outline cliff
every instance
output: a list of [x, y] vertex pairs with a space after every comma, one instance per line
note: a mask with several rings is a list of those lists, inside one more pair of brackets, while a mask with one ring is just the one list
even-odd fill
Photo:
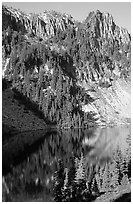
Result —
[[112, 16], [108, 13], [102, 13], [98, 10], [90, 13], [83, 23], [77, 22], [70, 15], [58, 13], [54, 11], [45, 11], [41, 14], [26, 14], [15, 9], [2, 6], [3, 53], [3, 77], [12, 81], [13, 88], [17, 89], [32, 101], [36, 102], [46, 117], [60, 125], [70, 127], [83, 124], [85, 125], [94, 123], [100, 125], [110, 124], [113, 125], [125, 123], [130, 121], [130, 107], [131, 103], [130, 98], [131, 54], [131, 37], [127, 30], [116, 25]]
[[59, 30], [64, 31], [68, 26], [72, 26], [74, 25], [74, 21], [73, 18], [69, 15], [65, 14], [61, 14], [54, 11], [44, 11], [43, 13], [39, 14], [35, 14], [29, 13], [31, 14], [26, 14], [16, 9], [12, 8], [8, 8], [7, 6], [3, 6], [2, 9], [2, 18], [4, 23], [2, 24], [2, 28], [3, 30], [7, 28], [9, 26], [14, 30], [19, 31], [19, 29], [23, 31], [23, 33], [28, 33], [28, 35], [31, 35], [40, 37], [45, 38], [55, 35], [58, 31]]

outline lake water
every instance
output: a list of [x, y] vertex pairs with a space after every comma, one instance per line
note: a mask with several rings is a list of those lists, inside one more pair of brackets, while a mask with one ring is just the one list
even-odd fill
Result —
[[[18, 157], [13, 163], [11, 159], [6, 161], [6, 150], [3, 156], [3, 162], [10, 164], [8, 171], [3, 170], [3, 200], [8, 201], [70, 201], [108, 201], [117, 200], [119, 197], [130, 200], [131, 166], [131, 131], [129, 126], [123, 126], [125, 127], [101, 128], [95, 128], [83, 130], [79, 129], [65, 130], [58, 132], [54, 132], [43, 136], [40, 142], [35, 145], [27, 147], [30, 150], [26, 155], [24, 149], [21, 153], [20, 159], [18, 150]], [[12, 158], [16, 158], [13, 152]], [[23, 151], [23, 157], [21, 156]]]

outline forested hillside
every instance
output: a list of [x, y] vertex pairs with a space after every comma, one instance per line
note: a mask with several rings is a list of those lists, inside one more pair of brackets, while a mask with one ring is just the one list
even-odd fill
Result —
[[[13, 91], [37, 107], [43, 114], [44, 120], [61, 127], [87, 127], [93, 125], [99, 125], [107, 123], [112, 123], [114, 116], [119, 124], [121, 120], [127, 121], [130, 117], [130, 86], [131, 64], [131, 37], [127, 30], [116, 25], [111, 15], [107, 13], [102, 13], [99, 11], [89, 13], [88, 17], [81, 23], [74, 20], [70, 15], [58, 13], [54, 11], [49, 12], [45, 11], [41, 14], [27, 14], [15, 9], [2, 6], [2, 60], [3, 78], [11, 82]], [[125, 108], [127, 108], [127, 113], [124, 113]]]

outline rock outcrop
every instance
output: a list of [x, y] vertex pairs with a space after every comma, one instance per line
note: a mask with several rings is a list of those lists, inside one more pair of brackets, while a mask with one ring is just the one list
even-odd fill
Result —
[[[106, 82], [110, 84], [112, 79], [114, 75], [119, 76], [125, 71], [124, 68], [129, 71], [130, 69], [130, 63], [131, 49], [130, 45], [131, 37], [127, 30], [123, 28], [118, 27], [115, 23], [112, 16], [108, 13], [102, 13], [99, 11], [95, 11], [97, 12], [91, 12], [84, 22], [83, 27], [83, 37], [79, 39], [80, 45], [80, 49], [82, 53], [87, 52], [88, 56], [88, 58], [86, 58], [86, 62], [83, 63], [85, 67], [80, 71], [85, 70], [83, 74], [85, 80], [88, 81], [87, 78], [92, 80], [96, 82], [101, 81], [99, 82], [104, 83]], [[83, 39], [86, 38], [86, 41]]]
[[8, 6], [3, 6], [2, 9], [2, 18], [3, 22], [2, 27], [3, 25], [3, 30], [7, 28], [9, 26], [15, 30], [19, 31], [19, 29], [25, 33], [27, 33], [30, 35], [37, 36], [43, 38], [54, 36], [58, 31], [59, 30], [64, 31], [68, 26], [72, 26], [73, 28], [74, 23], [74, 19], [69, 15], [65, 14], [61, 14], [54, 11], [44, 11], [43, 13], [39, 14], [31, 14], [33, 13], [27, 14], [22, 12], [18, 10], [11, 8], [6, 7]]

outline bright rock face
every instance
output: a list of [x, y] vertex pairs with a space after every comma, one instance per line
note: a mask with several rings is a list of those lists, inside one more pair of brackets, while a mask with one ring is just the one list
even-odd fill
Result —
[[[124, 64], [123, 62], [127, 63], [125, 67], [130, 70], [130, 60], [131, 52], [130, 47], [131, 37], [127, 30], [123, 28], [118, 27], [115, 23], [112, 16], [108, 13], [101, 13], [101, 12], [97, 10], [96, 12], [91, 12], [88, 16], [82, 25], [83, 29], [84, 36], [81, 40], [80, 38], [81, 53], [88, 52], [89, 56], [90, 54], [90, 59], [86, 59], [83, 63], [83, 67], [80, 71], [79, 74], [79, 78], [83, 75], [84, 80], [88, 82], [93, 81], [98, 82], [102, 80], [102, 83], [107, 82], [111, 83], [110, 81], [114, 76], [120, 76], [119, 68], [120, 68], [122, 73], [122, 71], [121, 66], [122, 68]], [[83, 47], [85, 43], [89, 45], [88, 46], [87, 49]], [[88, 36], [87, 37], [85, 42], [84, 37]], [[83, 72], [82, 74], [80, 73]]]
[[9, 8], [3, 5], [2, 10], [3, 25], [3, 29], [4, 29], [10, 25], [14, 30], [19, 30], [19, 28], [23, 29], [24, 32], [27, 32], [42, 38], [45, 37], [50, 36], [48, 37], [55, 35], [58, 30], [65, 30], [69, 25], [72, 26], [74, 25], [74, 21], [72, 17], [66, 14], [63, 15], [59, 13], [52, 11], [45, 11], [41, 14], [26, 14], [22, 12], [12, 8]]
[[98, 9], [96, 12], [91, 12], [87, 18], [86, 18], [85, 22], [90, 31], [94, 32], [95, 37], [100, 38], [100, 37], [116, 39], [114, 38], [121, 38], [122, 42], [128, 43], [130, 40], [130, 35], [127, 30], [123, 28], [119, 28], [115, 23], [113, 17], [108, 13], [103, 12], [102, 14]]

